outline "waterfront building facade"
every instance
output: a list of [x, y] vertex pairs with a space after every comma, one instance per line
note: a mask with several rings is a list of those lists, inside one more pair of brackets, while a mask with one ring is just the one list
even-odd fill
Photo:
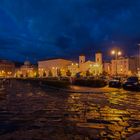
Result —
[[103, 65], [103, 73], [106, 75], [111, 75], [111, 63], [109, 62], [104, 62]]
[[95, 61], [89, 61], [91, 60], [87, 61], [86, 60], [86, 59], [84, 55], [83, 54], [79, 56], [79, 70], [81, 73], [81, 75], [86, 76], [88, 72], [88, 75], [94, 76], [99, 75], [103, 73], [103, 65], [102, 54], [101, 52], [97, 52], [95, 55]]
[[80, 55], [79, 58], [79, 64], [75, 62], [73, 62], [69, 60], [59, 58], [57, 59], [51, 59], [38, 61], [38, 70], [40, 77], [47, 77], [51, 76], [55, 77], [60, 76], [72, 76], [72, 77], [76, 76], [79, 72], [81, 76], [86, 76], [87, 72], [92, 76], [98, 75], [102, 74], [103, 70], [102, 57], [102, 53], [99, 52], [95, 54], [95, 61], [86, 61], [86, 59], [84, 55]]
[[25, 61], [24, 64], [25, 65], [23, 65], [18, 69], [17, 70], [15, 76], [18, 77], [37, 77], [38, 73], [37, 71], [37, 67], [33, 65], [30, 65], [32, 64], [28, 61]]
[[106, 75], [111, 75], [111, 62], [104, 62], [103, 65], [103, 73]]
[[13, 62], [6, 60], [0, 60], [0, 77], [13, 77], [15, 72], [15, 64]]
[[111, 74], [114, 75], [121, 75], [128, 76], [135, 75], [137, 72], [136, 61], [134, 57], [121, 57], [116, 60], [112, 60], [111, 63]]
[[56, 58], [58, 59], [54, 59], [42, 60], [38, 61], [38, 70], [40, 77], [47, 77], [51, 76], [55, 77], [60, 76], [65, 76], [67, 75], [68, 67], [68, 66], [72, 64], [72, 61], [60, 58]]
[[[70, 72], [70, 76], [73, 77], [75, 77], [77, 73], [78, 74], [80, 72], [79, 68], [79, 64], [77, 63], [73, 63], [75, 62], [71, 63], [72, 64], [68, 66], [68, 71]], [[68, 74], [67, 76], [69, 76]]]

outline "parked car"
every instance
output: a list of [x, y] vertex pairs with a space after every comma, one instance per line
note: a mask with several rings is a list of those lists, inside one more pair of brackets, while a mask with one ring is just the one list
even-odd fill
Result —
[[122, 84], [121, 82], [121, 78], [119, 77], [116, 77], [112, 78], [109, 82], [109, 87], [117, 88], [121, 88]]
[[129, 77], [126, 81], [125, 83], [124, 81], [123, 88], [123, 89], [128, 90], [140, 91], [140, 85], [139, 78], [135, 76], [131, 77]]

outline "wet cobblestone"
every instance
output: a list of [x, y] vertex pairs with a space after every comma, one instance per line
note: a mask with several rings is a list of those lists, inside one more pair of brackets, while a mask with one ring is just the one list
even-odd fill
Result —
[[77, 93], [59, 92], [55, 90], [47, 89], [43, 89], [39, 87], [34, 86], [29, 83], [16, 82], [12, 82], [9, 86], [5, 86], [0, 92], [0, 139], [5, 140], [95, 140], [122, 140], [140, 131], [140, 92], [132, 92], [120, 90], [118, 91], [101, 93], [90, 93], [86, 94], [82, 93]]

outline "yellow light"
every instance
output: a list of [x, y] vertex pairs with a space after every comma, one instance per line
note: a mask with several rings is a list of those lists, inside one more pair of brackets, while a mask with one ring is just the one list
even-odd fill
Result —
[[8, 75], [11, 75], [12, 73], [13, 72], [8, 72]]
[[2, 71], [3, 75], [5, 72], [3, 69]]
[[94, 65], [95, 67], [99, 67], [99, 65], [97, 64]]
[[115, 50], [112, 50], [111, 53], [113, 55], [116, 53]]
[[118, 53], [119, 56], [123, 54], [122, 53], [120, 50]]

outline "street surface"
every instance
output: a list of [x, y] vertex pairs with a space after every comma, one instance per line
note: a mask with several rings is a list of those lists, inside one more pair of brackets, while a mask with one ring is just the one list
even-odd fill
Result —
[[73, 91], [82, 91], [75, 93], [70, 92], [70, 93], [62, 91], [57, 90], [38, 87], [29, 83], [25, 83], [13, 81], [9, 85], [5, 85], [0, 88], [0, 140], [122, 140], [136, 133], [140, 132], [140, 92], [132, 92], [121, 90], [123, 89], [113, 90], [108, 88], [100, 89], [95, 89], [96, 92], [94, 94], [94, 89], [86, 89], [91, 92], [84, 93], [86, 88], [73, 87]]

